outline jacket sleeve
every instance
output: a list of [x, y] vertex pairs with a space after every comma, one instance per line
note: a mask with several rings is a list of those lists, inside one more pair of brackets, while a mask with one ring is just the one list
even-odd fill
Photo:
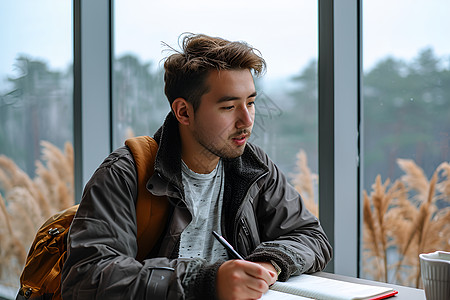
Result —
[[264, 177], [255, 209], [258, 223], [261, 242], [247, 258], [252, 261], [264, 261], [273, 260], [283, 269], [278, 280], [285, 281], [292, 275], [298, 275], [302, 273], [310, 273], [323, 270], [332, 257], [332, 249], [318, 219], [307, 210], [300, 195], [291, 184], [289, 184], [286, 177], [261, 149], [256, 147], [255, 151], [268, 167], [269, 171], [268, 175]]
[[184, 277], [191, 272], [190, 278], [199, 273], [199, 269], [205, 269], [204, 260], [156, 258], [147, 259], [141, 262], [134, 259], [137, 253], [135, 200], [137, 195], [136, 178], [137, 174], [131, 154], [124, 149], [125, 153], [113, 152], [96, 171], [85, 187], [80, 205], [71, 227], [68, 240], [68, 255], [62, 271], [62, 294], [64, 299], [185, 299], [189, 293], [183, 281]]

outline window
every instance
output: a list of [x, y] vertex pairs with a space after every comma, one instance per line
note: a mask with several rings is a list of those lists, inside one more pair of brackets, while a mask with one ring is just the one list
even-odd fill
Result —
[[363, 218], [362, 264], [362, 277], [421, 288], [418, 254], [439, 250], [450, 251], [450, 218], [450, 136], [450, 88], [450, 44], [446, 38], [450, 22], [445, 12], [450, 10], [450, 4], [446, 1], [363, 1], [363, 66], [364, 70], [363, 87], [363, 130], [362, 177], [364, 209]]
[[[418, 253], [430, 251], [434, 247], [449, 251], [449, 190], [450, 108], [449, 93], [450, 47], [445, 30], [450, 25], [445, 13], [450, 9], [448, 1], [369, 1], [363, 1], [363, 81], [361, 111], [362, 128], [361, 173], [361, 199], [368, 203], [361, 224], [362, 232], [360, 273], [363, 277], [420, 287], [418, 273]], [[114, 50], [112, 98], [112, 119], [109, 123], [109, 109], [102, 109], [102, 125], [97, 136], [112, 136], [112, 149], [121, 146], [128, 135], [152, 135], [162, 122], [169, 108], [163, 92], [161, 62], [168, 54], [161, 42], [177, 48], [179, 35], [184, 32], [204, 33], [248, 42], [261, 51], [268, 64], [267, 74], [255, 82], [259, 94], [258, 111], [252, 142], [262, 146], [301, 192], [305, 200], [317, 201], [317, 130], [317, 23], [318, 9], [315, 1], [283, 1], [275, 5], [252, 1], [232, 1], [220, 6], [214, 2], [197, 0], [187, 2], [127, 1], [114, 1]], [[71, 161], [70, 146], [73, 142], [72, 93], [73, 88], [72, 53], [71, 2], [46, 0], [38, 3], [15, 1], [2, 4], [0, 12], [0, 31], [2, 38], [2, 62], [0, 70], [0, 201], [5, 204], [0, 211], [0, 242], [4, 250], [19, 238], [10, 232], [9, 225], [28, 235], [21, 240], [30, 240], [43, 219], [42, 207], [32, 204], [35, 195], [40, 193], [45, 196], [57, 195], [44, 184], [43, 175], [60, 166], [68, 176], [59, 184], [68, 191], [62, 199], [70, 199], [72, 168], [52, 160], [60, 156], [59, 161]], [[342, 78], [353, 82], [356, 67], [346, 62], [358, 56], [351, 54], [342, 59], [342, 53], [346, 53], [348, 26], [353, 26], [359, 1], [319, 1], [338, 21], [331, 26], [336, 41], [330, 51], [339, 54], [334, 57], [335, 87], [341, 87]], [[355, 181], [341, 175], [342, 184], [329, 199], [340, 197], [332, 211], [331, 231], [336, 231], [336, 252], [337, 272], [353, 258], [353, 238], [349, 243], [347, 230], [342, 230], [342, 218], [356, 219], [357, 213], [339, 215], [338, 207], [356, 205], [341, 191], [354, 189]], [[1, 256], [0, 295], [14, 299], [27, 242], [10, 252], [11, 258]], [[343, 91], [337, 91], [335, 113], [340, 119], [348, 117], [356, 118], [356, 101], [342, 105], [343, 98], [358, 93], [356, 83], [346, 83]], [[97, 80], [83, 96], [83, 101], [95, 99], [109, 104], [109, 64], [104, 62], [101, 78], [108, 82], [99, 94]], [[109, 5], [97, 5], [106, 18], [99, 21], [94, 12], [88, 16], [87, 31], [94, 25], [106, 26], [98, 35], [109, 38]], [[104, 147], [103, 142], [89, 138], [81, 151], [90, 154], [80, 157], [86, 162], [94, 148]], [[31, 192], [23, 187], [23, 183], [11, 181], [11, 169], [23, 171], [25, 182], [37, 188]], [[108, 39], [100, 41], [101, 47], [94, 51], [88, 38], [82, 51], [104, 53], [111, 46]], [[13, 214], [20, 213], [19, 199], [41, 219], [21, 216]], [[378, 219], [375, 189], [385, 200], [383, 213]], [[351, 131], [337, 125], [335, 146]], [[416, 227], [421, 211], [428, 212], [420, 232]], [[87, 164], [93, 169], [107, 153], [102, 153]], [[334, 181], [343, 172], [335, 160]], [[350, 17], [336, 18], [342, 12], [351, 10]], [[11, 213], [15, 222], [25, 220], [17, 224], [7, 224]], [[55, 200], [49, 209], [57, 209], [59, 200]], [[431, 209], [426, 211], [424, 205], [429, 198]], [[333, 150], [341, 160], [344, 151]], [[434, 197], [426, 198], [432, 186]], [[329, 81], [323, 90], [332, 90]], [[350, 244], [350, 252], [341, 244]], [[350, 70], [351, 76], [340, 76]], [[42, 165], [34, 166], [37, 159]], [[372, 229], [367, 224], [372, 219]]]
[[0, 69], [0, 203], [0, 243], [3, 250], [12, 249], [12, 251], [0, 251], [0, 296], [13, 298], [18, 288], [20, 274], [29, 248], [37, 230], [50, 215], [73, 203], [73, 132], [72, 99], [73, 82], [72, 69], [72, 14], [71, 1], [30, 1], [5, 1], [0, 11], [0, 35], [2, 39], [2, 50]]
[[317, 118], [317, 3], [310, 1], [283, 1], [282, 5], [275, 5], [258, 1], [231, 1], [226, 4], [200, 0], [183, 2], [169, 1], [164, 2], [152, 1], [131, 1], [117, 0], [115, 4], [115, 45], [113, 97], [113, 147], [121, 146], [128, 135], [152, 135], [162, 123], [170, 108], [163, 91], [163, 72], [162, 65], [164, 58], [170, 54], [167, 47], [162, 46], [162, 41], [178, 50], [178, 38], [183, 32], [202, 33], [232, 40], [243, 40], [260, 50], [267, 63], [268, 67], [266, 75], [255, 81], [258, 93], [257, 114], [251, 141], [261, 146], [300, 190], [304, 198], [313, 204], [317, 193]]

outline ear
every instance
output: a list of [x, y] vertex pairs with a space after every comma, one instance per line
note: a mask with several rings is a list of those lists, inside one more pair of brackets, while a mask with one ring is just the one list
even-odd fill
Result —
[[175, 116], [181, 125], [189, 125], [190, 123], [190, 118], [192, 118], [193, 114], [193, 110], [192, 105], [183, 98], [178, 98], [173, 101], [172, 105], [172, 109], [174, 113]]

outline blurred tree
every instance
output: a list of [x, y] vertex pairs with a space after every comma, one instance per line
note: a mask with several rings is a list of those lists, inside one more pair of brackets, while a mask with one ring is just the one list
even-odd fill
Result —
[[136, 56], [129, 54], [116, 59], [114, 65], [114, 102], [114, 131], [115, 145], [118, 146], [122, 145], [126, 137], [127, 131], [131, 129], [136, 135], [152, 135], [161, 124], [164, 118], [170, 109], [164, 93], [163, 71], [153, 67], [153, 62], [141, 63]]
[[[299, 74], [292, 77], [291, 80], [292, 85], [286, 96], [291, 99], [292, 107], [288, 110], [283, 112], [283, 119], [278, 121], [279, 131], [287, 143], [293, 143], [295, 140], [295, 147], [292, 147], [292, 151], [298, 152], [300, 149], [304, 149], [308, 154], [311, 167], [317, 173], [318, 131], [318, 65], [316, 59], [310, 61], [307, 65]], [[292, 159], [296, 157], [296, 153], [292, 153], [288, 157]], [[294, 164], [291, 160], [293, 166]]]
[[[449, 62], [437, 57], [430, 47], [419, 52], [416, 58], [410, 63], [391, 57], [380, 60], [375, 67], [364, 74], [363, 83], [363, 97], [365, 188], [368, 189], [378, 173], [386, 177], [396, 178], [401, 174], [395, 164], [396, 158], [412, 158], [429, 174], [441, 162], [447, 160], [450, 155], [450, 73]], [[7, 79], [12, 87], [0, 95], [0, 153], [10, 157], [32, 176], [34, 162], [39, 156], [39, 140], [47, 139], [59, 147], [72, 139], [73, 122], [67, 121], [72, 119], [72, 72], [70, 66], [66, 72], [51, 71], [46, 63], [23, 55], [16, 60], [16, 75]], [[275, 147], [280, 159], [277, 163], [287, 166], [291, 165], [296, 151], [301, 148], [306, 150], [314, 171], [317, 159], [313, 156], [317, 151], [317, 127], [318, 121], [317, 98], [317, 61], [313, 60], [293, 78], [290, 84], [273, 99], [261, 92], [261, 101], [257, 105], [261, 117], [258, 122], [260, 139], [270, 139], [269, 145], [288, 145], [282, 149]], [[114, 66], [114, 146], [121, 146], [129, 128], [135, 135], [152, 134], [160, 125], [170, 108], [164, 94], [163, 69], [155, 67], [153, 62], [142, 63], [135, 55], [128, 54], [116, 59]], [[258, 91], [262, 91], [262, 82], [256, 80]]]
[[292, 77], [293, 88], [290, 90], [289, 95], [293, 100], [293, 107], [287, 114], [287, 119], [289, 118], [291, 122], [297, 119], [300, 113], [302, 117], [299, 125], [298, 123], [290, 128], [285, 125], [285, 129], [295, 134], [300, 134], [304, 137], [301, 139], [310, 142], [317, 141], [318, 115], [318, 76], [317, 69], [318, 67], [317, 60], [314, 59], [309, 62], [307, 66], [303, 69], [299, 75]]
[[11, 86], [10, 90], [3, 94], [1, 98], [0, 141], [0, 153], [12, 158], [15, 162], [31, 176], [34, 175], [35, 161], [40, 155], [40, 140], [48, 140], [61, 148], [66, 141], [72, 142], [72, 111], [72, 73], [63, 73], [50, 70], [45, 62], [22, 55], [15, 60], [16, 76], [10, 76], [7, 80]]
[[371, 70], [364, 75], [363, 89], [364, 97], [363, 113], [364, 117], [364, 150], [365, 172], [365, 188], [368, 189], [378, 173], [391, 178], [399, 177], [400, 171], [395, 165], [396, 158], [410, 158], [423, 167], [428, 176], [442, 162], [448, 160], [449, 155], [450, 109], [450, 87], [449, 66], [438, 59], [431, 48], [427, 48], [420, 51], [416, 58], [409, 64], [403, 61], [389, 57], [382, 60]]

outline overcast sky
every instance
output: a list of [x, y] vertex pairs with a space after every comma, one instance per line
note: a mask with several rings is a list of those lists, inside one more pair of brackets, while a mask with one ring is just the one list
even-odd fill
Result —
[[[233, 40], [244, 40], [260, 50], [268, 64], [267, 77], [276, 78], [298, 73], [309, 61], [317, 56], [317, 1], [311, 0], [246, 1], [242, 0], [217, 1], [197, 0], [183, 1], [115, 0], [115, 54], [133, 53], [138, 55], [142, 61], [159, 61], [168, 54], [163, 52], [161, 40], [176, 47], [179, 34], [183, 32], [204, 33]], [[450, 39], [448, 34], [450, 27], [450, 0], [364, 0], [363, 28], [364, 69], [371, 68], [380, 58], [390, 55], [408, 60], [416, 56], [418, 51], [428, 46], [432, 47], [438, 56], [450, 56]], [[0, 49], [0, 79], [13, 72], [13, 65], [18, 53], [25, 53], [34, 58], [45, 59], [52, 68], [63, 69], [72, 62], [72, 1], [52, 0], [33, 1], [29, 0], [0, 0], [0, 34], [2, 43]]]

